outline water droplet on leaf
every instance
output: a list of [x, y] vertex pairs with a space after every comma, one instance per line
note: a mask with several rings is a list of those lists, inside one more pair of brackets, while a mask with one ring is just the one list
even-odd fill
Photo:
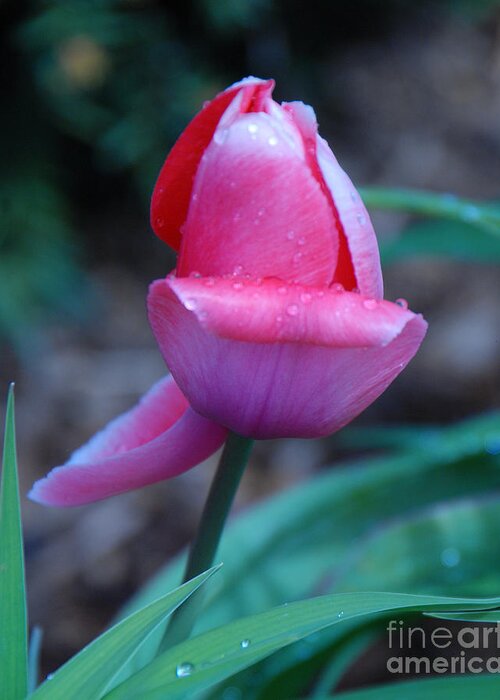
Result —
[[456, 566], [460, 563], [461, 557], [460, 551], [454, 547], [448, 547], [442, 551], [440, 556], [441, 562], [444, 566], [448, 568], [452, 568]]
[[189, 662], [184, 662], [177, 665], [176, 670], [176, 676], [179, 678], [190, 676], [194, 670], [194, 665]]
[[240, 645], [242, 649], [246, 649], [250, 646], [250, 642], [251, 643], [249, 639], [243, 639], [240, 644]]

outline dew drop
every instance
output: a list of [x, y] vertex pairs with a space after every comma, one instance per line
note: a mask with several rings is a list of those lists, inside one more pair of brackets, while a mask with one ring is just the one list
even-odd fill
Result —
[[336, 282], [331, 285], [331, 289], [335, 292], [337, 293], [341, 293], [345, 291], [344, 286], [340, 283]]
[[487, 453], [491, 455], [495, 455], [500, 454], [500, 436], [495, 435], [486, 436], [485, 443], [485, 449]]
[[360, 214], [357, 215], [357, 220], [360, 225], [363, 226], [366, 224], [366, 216], [360, 213]]
[[163, 227], [165, 222], [163, 218], [161, 217], [156, 217], [155, 222], [156, 226], [161, 227]]
[[342, 618], [344, 615], [344, 611], [339, 611], [339, 613], [337, 615], [338, 618]]
[[177, 665], [176, 670], [176, 675], [178, 678], [182, 678], [190, 676], [194, 670], [194, 665], [189, 662], [184, 662]]
[[197, 201], [198, 199], [198, 195], [197, 193], [193, 193], [191, 197], [192, 202], [193, 201]]
[[301, 302], [305, 303], [309, 303], [311, 301], [312, 297], [312, 296], [310, 293], [306, 292], [302, 293], [301, 292], [300, 298]]
[[262, 217], [265, 213], [265, 209], [262, 208], [258, 210], [257, 215], [258, 217]]
[[200, 278], [202, 277], [201, 273], [200, 273], [196, 271], [192, 271], [194, 272], [190, 272], [189, 275], [190, 278]]
[[353, 190], [352, 192], [351, 190], [350, 197], [352, 202], [356, 202], [357, 200], [357, 193]]
[[293, 255], [292, 259], [295, 264], [299, 263], [302, 257], [302, 253], [300, 252], [298, 252]]
[[258, 125], [254, 123], [250, 123], [247, 128], [249, 133], [252, 134], [256, 134], [258, 131]]
[[303, 237], [300, 237], [297, 242], [299, 246], [301, 246], [305, 245], [306, 241], [307, 240]]
[[216, 129], [213, 136], [213, 140], [216, 144], [221, 145], [225, 142], [228, 135], [228, 129]]
[[242, 265], [236, 265], [233, 269], [233, 274], [236, 275], [240, 275], [243, 273], [243, 269], [244, 269]]
[[286, 237], [288, 238], [286, 239], [292, 241], [295, 237], [295, 231], [293, 230], [289, 230], [291, 231], [288, 231]]
[[234, 284], [233, 282], [233, 289], [237, 291], [241, 290], [243, 287], [243, 283], [239, 282], [235, 282]]
[[273, 147], [277, 145], [278, 144], [278, 140], [276, 136], [270, 136], [268, 140], [268, 144]]
[[195, 300], [191, 298], [187, 298], [184, 302], [184, 307], [189, 311], [193, 311], [196, 307], [196, 302]]
[[404, 309], [408, 309], [408, 302], [403, 298], [399, 298], [395, 300], [395, 304], [396, 304]]
[[53, 673], [49, 673], [46, 677], [46, 679], [44, 680], [48, 681], [52, 680], [54, 678], [54, 674]]
[[233, 216], [233, 223], [236, 223], [240, 221], [241, 219], [241, 214], [240, 212], [236, 212]]
[[208, 279], [207, 277], [204, 281], [205, 286], [209, 287], [213, 287], [215, 285], [215, 281], [214, 278], [210, 277]]
[[285, 286], [280, 286], [277, 291], [278, 291], [279, 294], [283, 295], [287, 294], [288, 290], [289, 289]]
[[461, 557], [460, 551], [454, 547], [449, 547], [444, 549], [441, 553], [440, 558], [442, 565], [448, 568], [452, 568], [456, 566], [460, 563]]
[[463, 216], [465, 220], [470, 221], [477, 221], [480, 217], [480, 211], [477, 206], [473, 205], [466, 205], [463, 210]]
[[363, 305], [366, 309], [370, 310], [374, 310], [377, 306], [378, 305], [377, 300], [369, 298], [371, 299], [366, 299], [363, 301]]
[[276, 318], [276, 322], [279, 324], [283, 322], [283, 317], [280, 315], [279, 314]]
[[299, 312], [299, 308], [298, 305], [294, 304], [292, 304], [288, 306], [286, 310], [288, 315], [292, 316], [296, 316]]
[[240, 644], [240, 647], [243, 649], [247, 649], [250, 645], [250, 639], [243, 639]]

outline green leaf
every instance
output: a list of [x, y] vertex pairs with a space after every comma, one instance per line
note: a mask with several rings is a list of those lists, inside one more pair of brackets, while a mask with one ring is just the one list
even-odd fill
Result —
[[359, 190], [365, 203], [368, 208], [382, 209], [407, 212], [422, 216], [437, 217], [467, 224], [474, 224], [493, 236], [500, 237], [500, 205], [495, 202], [479, 202], [461, 199], [454, 195], [399, 188], [364, 187]]
[[126, 662], [154, 629], [160, 624], [191, 595], [213, 575], [220, 567], [214, 567], [146, 607], [128, 617], [92, 642], [45, 681], [30, 697], [34, 700], [66, 700], [71, 697], [80, 700], [96, 700], [101, 697]]
[[435, 256], [469, 262], [492, 263], [500, 261], [500, 237], [493, 236], [482, 228], [478, 226], [464, 223], [459, 221], [433, 220], [413, 224], [406, 228], [398, 237], [391, 240], [381, 239], [380, 248], [382, 263], [386, 265], [406, 259], [413, 259], [418, 256]]
[[[351, 561], [356, 562], [356, 551], [365, 547], [367, 535], [375, 528], [415, 513], [417, 509], [457, 497], [472, 497], [500, 489], [499, 459], [486, 451], [485, 447], [500, 434], [500, 413], [493, 413], [427, 434], [410, 445], [411, 449], [389, 456], [351, 460], [273, 497], [250, 509], [234, 520], [226, 532], [221, 545], [220, 556], [225, 562], [224, 571], [218, 576], [197, 629], [203, 631], [242, 615], [262, 611], [283, 602], [305, 597], [316, 591], [332, 590], [335, 581], [341, 580]], [[180, 579], [183, 563], [182, 557], [161, 572], [128, 606], [129, 611], [173, 587]], [[129, 671], [150, 660], [156, 651], [153, 637], [141, 649]], [[437, 583], [440, 593], [449, 592], [448, 572], [440, 565]], [[491, 588], [500, 589], [500, 572], [492, 573]], [[297, 665], [297, 658], [292, 658], [291, 664]]]
[[[365, 689], [341, 693], [330, 696], [336, 700], [402, 700], [428, 700], [432, 698], [439, 698], [439, 700], [470, 700], [470, 698], [479, 698], [483, 700], [497, 700], [500, 693], [500, 679], [493, 675], [484, 674], [480, 675], [463, 675], [459, 677], [450, 677], [393, 683]], [[326, 695], [322, 700], [328, 700]]]
[[489, 498], [482, 499], [469, 499], [436, 506], [400, 521], [393, 522], [379, 528], [364, 539], [353, 552], [350, 560], [336, 585], [338, 591], [369, 589], [427, 593], [450, 593], [462, 595], [494, 595], [500, 588], [500, 571], [492, 563], [500, 560], [500, 498]]
[[43, 635], [42, 629], [36, 625], [31, 632], [28, 657], [28, 692], [33, 694], [38, 684], [40, 673], [40, 658]]
[[0, 698], [7, 700], [20, 700], [25, 698], [27, 690], [27, 624], [22, 527], [20, 509], [15, 435], [14, 400], [13, 384], [11, 385], [8, 397], [5, 427], [2, 474], [0, 490]]
[[[500, 607], [500, 597], [483, 599], [409, 595], [394, 593], [362, 592], [329, 595], [281, 606], [260, 614], [240, 619], [182, 643], [155, 658], [151, 663], [106, 695], [106, 700], [155, 700], [189, 698], [194, 694], [219, 682], [252, 665], [276, 651], [322, 629], [363, 616], [369, 619], [378, 614], [399, 612], [480, 611]], [[500, 609], [496, 616], [500, 620]]]

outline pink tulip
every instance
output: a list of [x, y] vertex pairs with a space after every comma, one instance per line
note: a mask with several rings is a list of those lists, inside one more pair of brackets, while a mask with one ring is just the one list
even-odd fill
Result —
[[210, 454], [223, 442], [227, 429], [252, 438], [315, 437], [331, 434], [346, 425], [379, 396], [414, 356], [425, 335], [427, 323], [403, 305], [384, 301], [378, 247], [369, 216], [354, 186], [337, 162], [327, 143], [318, 135], [314, 110], [300, 102], [278, 104], [272, 100], [273, 82], [249, 78], [230, 87], [206, 105], [180, 136], [161, 170], [152, 199], [152, 225], [158, 235], [179, 252], [177, 269], [151, 285], [148, 301], [150, 323], [174, 380], [163, 381], [130, 413], [115, 422], [72, 457], [70, 461], [36, 484], [30, 496], [41, 502], [65, 506], [86, 502], [177, 475]]

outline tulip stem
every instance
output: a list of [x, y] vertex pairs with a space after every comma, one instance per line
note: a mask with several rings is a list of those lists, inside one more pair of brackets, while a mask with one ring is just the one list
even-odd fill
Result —
[[[192, 544], [183, 577], [183, 583], [209, 569], [213, 564], [227, 517], [249, 458], [254, 440], [230, 432], [226, 442], [206, 500], [195, 537]], [[171, 616], [160, 650], [168, 648], [188, 638], [195, 624], [202, 603], [203, 589], [199, 589]]]

